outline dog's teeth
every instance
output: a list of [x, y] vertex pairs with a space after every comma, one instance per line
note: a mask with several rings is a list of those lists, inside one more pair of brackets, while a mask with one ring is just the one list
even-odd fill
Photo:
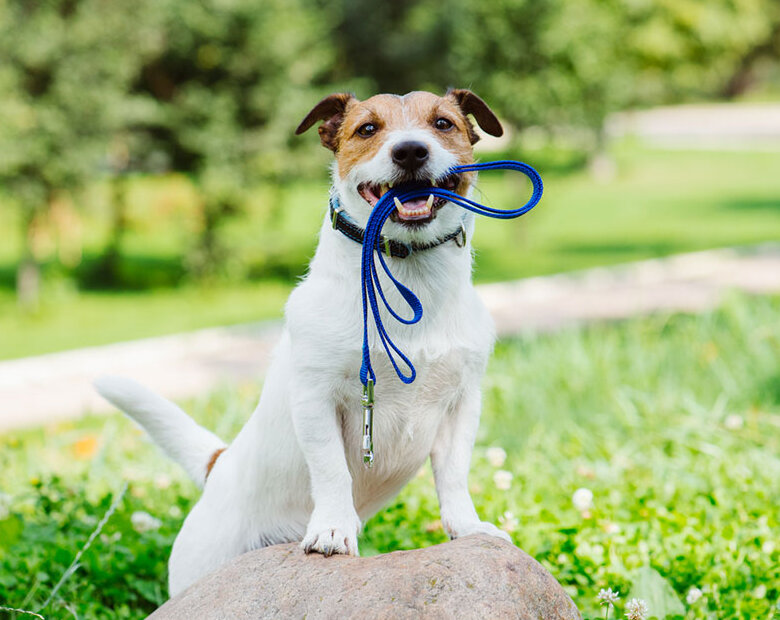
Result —
[[433, 206], [434, 199], [434, 195], [430, 194], [427, 200], [426, 206], [428, 210], [431, 210]]
[[388, 190], [388, 185], [386, 184], [382, 184], [381, 183], [380, 188], [381, 195], [384, 195]]
[[394, 201], [395, 205], [398, 210], [403, 210], [403, 205], [397, 196], [395, 198], [394, 196]]
[[389, 189], [392, 189], [393, 187], [393, 182], [389, 182], [391, 183], [387, 183], [389, 184], [387, 185]]
[[434, 179], [431, 181], [431, 185], [434, 187], [438, 187], [438, 183], [436, 179]]

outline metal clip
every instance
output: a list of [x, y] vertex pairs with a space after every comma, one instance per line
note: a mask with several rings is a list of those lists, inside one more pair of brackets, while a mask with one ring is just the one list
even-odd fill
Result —
[[374, 395], [374, 381], [369, 378], [363, 389], [362, 401], [363, 411], [363, 424], [362, 453], [364, 466], [368, 468], [372, 467], [374, 461], [373, 446], [373, 417]]
[[466, 245], [467, 237], [465, 226], [461, 222], [460, 229], [460, 234], [457, 236], [455, 238], [456, 245], [459, 247], [463, 247]]
[[339, 206], [338, 206], [333, 209], [332, 222], [332, 226], [335, 230], [336, 229], [338, 217], [343, 210], [343, 208]]

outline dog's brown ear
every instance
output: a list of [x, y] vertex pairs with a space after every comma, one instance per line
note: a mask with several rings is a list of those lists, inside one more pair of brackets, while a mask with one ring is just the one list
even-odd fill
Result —
[[337, 138], [338, 131], [343, 121], [345, 112], [350, 102], [357, 99], [350, 93], [336, 93], [322, 99], [308, 114], [296, 129], [295, 134], [299, 135], [311, 128], [317, 121], [324, 121], [318, 130], [322, 144], [334, 152], [338, 149]]
[[[486, 103], [479, 97], [468, 89], [454, 89], [450, 88], [447, 92], [445, 96], [454, 102], [461, 110], [465, 115], [472, 114], [480, 128], [490, 135], [500, 137], [503, 133], [503, 129], [498, 119]], [[474, 143], [479, 139], [477, 135], [472, 132], [472, 143]]]

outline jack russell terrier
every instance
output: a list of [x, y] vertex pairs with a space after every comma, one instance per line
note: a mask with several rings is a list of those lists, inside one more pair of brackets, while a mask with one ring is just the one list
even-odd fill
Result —
[[[383, 94], [361, 101], [349, 94], [334, 94], [317, 103], [296, 130], [299, 135], [320, 121], [320, 142], [335, 154], [330, 212], [326, 215], [308, 275], [291, 294], [285, 310], [285, 326], [255, 412], [230, 445], [196, 423], [178, 407], [127, 378], [105, 376], [96, 380], [97, 391], [138, 422], [167, 454], [181, 465], [204, 491], [174, 542], [169, 564], [169, 589], [172, 597], [234, 556], [263, 546], [299, 540], [305, 552], [358, 555], [357, 537], [362, 523], [388, 503], [430, 457], [445, 531], [452, 538], [483, 533], [509, 540], [508, 534], [478, 517], [468, 490], [467, 477], [480, 415], [480, 384], [494, 341], [494, 324], [471, 284], [473, 214], [439, 198], [412, 200], [398, 206], [383, 229], [390, 269], [421, 299], [426, 312], [418, 324], [387, 323], [388, 333], [415, 363], [418, 378], [409, 386], [399, 381], [378, 340], [369, 340], [376, 363], [375, 466], [365, 469], [361, 452], [362, 425], [360, 385], [357, 376], [362, 361], [361, 240], [371, 209], [392, 184], [437, 185], [469, 197], [475, 181], [475, 174], [447, 175], [452, 166], [473, 163], [472, 145], [479, 139], [468, 115], [489, 135], [501, 136], [503, 127], [484, 101], [468, 90], [450, 90], [443, 96], [418, 91], [401, 96]], [[386, 294], [391, 305], [402, 300], [394, 288]]]

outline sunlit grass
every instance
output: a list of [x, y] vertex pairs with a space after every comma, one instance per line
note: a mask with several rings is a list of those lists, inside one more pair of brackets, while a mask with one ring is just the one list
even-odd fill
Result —
[[[568, 590], [587, 617], [599, 617], [595, 597], [601, 587], [621, 591], [620, 613], [641, 568], [651, 567], [672, 585], [688, 619], [731, 618], [769, 618], [780, 594], [777, 482], [780, 477], [780, 298], [734, 297], [720, 310], [702, 315], [657, 316], [500, 342], [486, 377], [483, 418], [472, 465], [471, 490], [480, 515], [508, 529], [518, 545], [545, 565]], [[60, 592], [82, 617], [142, 617], [165, 598], [165, 564], [174, 535], [197, 493], [181, 471], [156, 451], [128, 421], [116, 414], [0, 436], [0, 490], [10, 495], [10, 516], [0, 520], [0, 603], [31, 608], [42, 602], [124, 480], [130, 480], [130, 490], [119, 511], [84, 560], [84, 566]], [[364, 555], [443, 542], [432, 478], [427, 466], [390, 505], [367, 524], [360, 543]], [[257, 402], [259, 384], [226, 387], [183, 406], [201, 422], [229, 440], [238, 431]], [[163, 521], [159, 531], [134, 532], [129, 516], [142, 509]], [[593, 492], [592, 508], [577, 507], [571, 497], [579, 487]], [[691, 586], [703, 589], [704, 597], [689, 605], [683, 601]], [[505, 463], [488, 456], [489, 446], [506, 451]]]

